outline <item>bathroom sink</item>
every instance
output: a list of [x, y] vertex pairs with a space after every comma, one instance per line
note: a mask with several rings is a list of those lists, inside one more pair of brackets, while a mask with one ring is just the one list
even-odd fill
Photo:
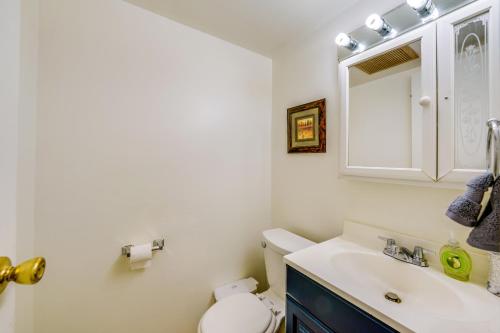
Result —
[[384, 244], [375, 242], [379, 249], [342, 236], [285, 256], [285, 263], [365, 311], [401, 332], [435, 332], [500, 333], [500, 299], [487, 291], [484, 285], [454, 280], [443, 274], [440, 267], [436, 267], [437, 259], [432, 257], [433, 267], [421, 267], [399, 261], [382, 253]]
[[374, 253], [358, 252], [346, 252], [333, 255], [331, 259], [331, 268], [337, 275], [341, 275], [352, 284], [353, 288], [362, 288], [373, 297], [377, 297], [385, 300], [385, 294], [390, 293], [396, 294], [401, 302], [398, 307], [410, 307], [418, 313], [429, 313], [444, 317], [454, 318], [468, 315], [462, 299], [452, 287], [434, 275], [431, 270], [401, 262], [387, 256]]

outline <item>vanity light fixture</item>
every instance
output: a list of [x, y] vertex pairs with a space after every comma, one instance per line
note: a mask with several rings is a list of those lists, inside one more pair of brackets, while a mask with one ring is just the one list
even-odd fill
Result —
[[358, 46], [358, 42], [346, 34], [344, 33], [340, 33], [336, 36], [335, 40], [336, 44], [340, 46], [344, 47], [352, 51], [356, 49]]
[[432, 0], [406, 0], [407, 4], [412, 8], [423, 18], [427, 17], [430, 15], [436, 14], [437, 10]]
[[369, 16], [368, 17], [365, 22], [365, 25], [370, 29], [375, 31], [381, 35], [382, 36], [386, 36], [391, 33], [393, 29], [392, 28], [380, 15], [374, 13]]

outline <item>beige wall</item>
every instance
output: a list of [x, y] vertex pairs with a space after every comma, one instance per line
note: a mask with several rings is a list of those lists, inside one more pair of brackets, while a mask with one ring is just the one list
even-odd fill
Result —
[[[35, 325], [37, 333], [108, 333], [157, 332], [194, 333], [200, 317], [212, 301], [212, 289], [218, 285], [251, 275], [263, 281], [264, 267], [259, 238], [260, 232], [270, 226], [270, 174], [271, 60], [150, 13], [121, 0], [44, 0], [40, 6], [39, 91], [37, 130], [36, 215], [36, 253], [45, 256], [48, 261], [46, 277], [35, 290]], [[155, 255], [152, 267], [143, 272], [130, 272], [120, 252], [121, 245], [146, 242], [160, 237], [166, 237], [167, 250]]]
[[[373, 12], [382, 12], [402, 2], [393, 0], [365, 1], [340, 17], [331, 24], [322, 28], [309, 38], [298, 41], [278, 51], [273, 58], [273, 114], [272, 137], [272, 207], [273, 225], [283, 227], [305, 235], [316, 241], [326, 240], [341, 233], [343, 220], [358, 221], [443, 243], [447, 241], [449, 230], [453, 230], [463, 245], [470, 230], [451, 221], [444, 214], [449, 204], [462, 191], [347, 180], [339, 176], [339, 128], [340, 111], [335, 37], [340, 31], [349, 32], [362, 24], [367, 16]], [[286, 108], [325, 97], [327, 98], [327, 154], [286, 154]]]

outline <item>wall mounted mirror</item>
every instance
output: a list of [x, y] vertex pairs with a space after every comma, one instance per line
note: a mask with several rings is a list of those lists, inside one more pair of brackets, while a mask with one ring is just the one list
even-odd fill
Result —
[[[358, 166], [404, 168], [422, 168], [422, 108], [419, 103], [418, 99], [420, 95], [421, 49], [421, 42], [418, 40], [381, 54], [353, 65], [349, 69], [349, 109], [350, 113], [349, 122], [349, 164]], [[377, 147], [384, 147], [383, 152]]]
[[343, 93], [344, 123], [345, 135], [343, 145], [343, 170], [346, 174], [392, 178], [396, 172], [399, 178], [415, 180], [433, 181], [436, 176], [435, 165], [435, 154], [436, 123], [435, 114], [435, 76], [433, 72], [435, 57], [435, 29], [432, 25], [418, 29], [397, 39], [392, 40], [342, 62], [340, 66]]
[[[498, 2], [494, 0], [460, 1], [456, 3], [435, 0], [436, 9], [448, 8], [447, 12], [415, 29], [400, 35], [383, 37], [375, 31], [371, 31], [372, 35], [384, 41], [356, 53], [355, 49], [359, 49], [362, 41], [352, 37], [370, 33], [364, 29], [359, 29], [347, 37], [352, 43], [342, 49], [350, 55], [338, 64], [341, 92], [341, 174], [373, 178], [384, 178], [407, 181], [436, 182], [458, 185], [465, 183], [473, 177], [486, 171], [486, 121], [491, 118], [500, 119], [499, 99], [500, 81], [499, 53], [500, 29]], [[409, 8], [403, 6], [384, 15], [384, 21], [394, 28], [402, 25], [394, 18]]]

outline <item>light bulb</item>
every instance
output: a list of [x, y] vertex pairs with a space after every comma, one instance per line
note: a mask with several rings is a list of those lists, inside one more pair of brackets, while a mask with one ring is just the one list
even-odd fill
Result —
[[335, 40], [336, 44], [340, 46], [346, 47], [348, 46], [350, 42], [350, 38], [347, 34], [343, 33], [339, 33], [336, 38]]
[[381, 17], [377, 14], [372, 14], [366, 19], [365, 24], [366, 26], [372, 30], [377, 31], [381, 30], [383, 28], [384, 22]]
[[437, 15], [437, 10], [432, 0], [406, 0], [407, 4], [416, 11], [422, 17], [426, 17], [432, 14]]
[[382, 36], [386, 36], [387, 35], [391, 32], [392, 28], [380, 15], [376, 14], [372, 14], [366, 19], [365, 24], [368, 28], [377, 32]]
[[340, 33], [336, 36], [335, 40], [336, 44], [343, 47], [353, 50], [358, 46], [358, 42], [346, 34], [344, 33]]
[[423, 9], [425, 6], [429, 1], [430, 0], [408, 0], [406, 1], [409, 6], [418, 11], [419, 10]]

